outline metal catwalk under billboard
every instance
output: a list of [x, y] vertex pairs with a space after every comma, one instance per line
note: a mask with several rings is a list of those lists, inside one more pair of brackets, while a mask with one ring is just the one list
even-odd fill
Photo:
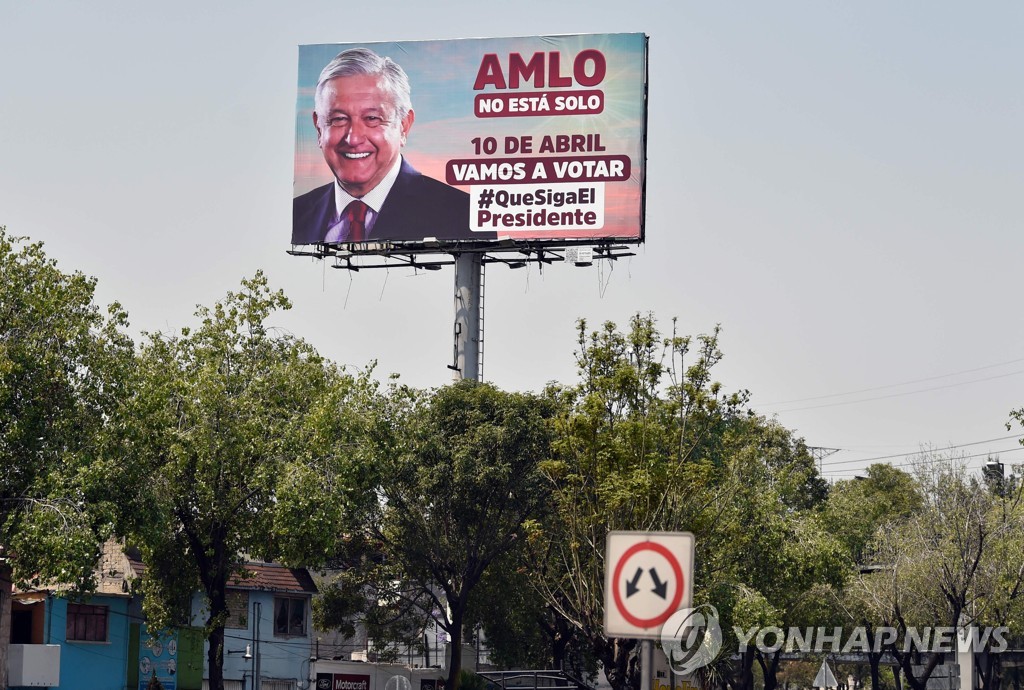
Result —
[[496, 247], [501, 240], [527, 240], [556, 246], [591, 241], [643, 242], [645, 157], [647, 37], [641, 33], [580, 35], [299, 46], [292, 245], [362, 245], [368, 242], [439, 243], [441, 247]]

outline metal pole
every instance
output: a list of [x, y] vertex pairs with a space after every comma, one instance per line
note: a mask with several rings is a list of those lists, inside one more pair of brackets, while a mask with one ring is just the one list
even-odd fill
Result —
[[454, 370], [454, 380], [462, 379], [479, 380], [480, 362], [480, 322], [482, 255], [478, 253], [463, 253], [455, 256], [455, 279], [454, 362], [450, 367]]
[[652, 690], [653, 672], [653, 640], [641, 640], [641, 690]]
[[260, 642], [260, 637], [261, 609], [262, 611], [261, 601], [254, 604], [256, 610], [255, 627], [254, 674], [254, 690], [260, 690], [261, 686], [261, 665]]
[[[259, 602], [253, 602], [252, 639], [252, 650], [255, 651], [259, 611]], [[256, 658], [254, 654], [250, 660], [251, 690], [255, 690], [256, 686]]]

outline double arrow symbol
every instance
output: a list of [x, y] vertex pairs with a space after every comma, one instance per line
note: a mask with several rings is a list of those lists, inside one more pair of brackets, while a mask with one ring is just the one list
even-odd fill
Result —
[[[654, 584], [653, 592], [662, 599], [666, 599], [668, 583], [661, 581], [655, 568], [650, 568], [649, 572]], [[626, 597], [628, 598], [639, 591], [638, 583], [643, 573], [643, 568], [637, 568], [632, 580], [626, 582]]]

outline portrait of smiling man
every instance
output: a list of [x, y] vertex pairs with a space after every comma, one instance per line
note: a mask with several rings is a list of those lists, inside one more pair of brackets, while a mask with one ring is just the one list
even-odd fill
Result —
[[316, 129], [318, 145], [335, 180], [294, 199], [292, 244], [328, 244], [387, 240], [398, 241], [493, 239], [494, 233], [473, 233], [469, 227], [469, 194], [420, 173], [401, 155], [415, 120], [409, 80], [404, 70], [395, 62], [363, 47], [342, 51], [322, 70], [316, 87], [313, 124]]

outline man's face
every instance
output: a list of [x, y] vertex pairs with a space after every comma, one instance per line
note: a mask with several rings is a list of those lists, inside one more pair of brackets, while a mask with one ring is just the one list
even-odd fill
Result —
[[327, 163], [344, 190], [356, 197], [362, 197], [379, 184], [398, 158], [414, 119], [411, 109], [401, 121], [397, 120], [396, 109], [389, 94], [379, 86], [379, 77], [368, 75], [356, 75], [332, 79], [325, 84], [312, 117], [318, 133], [318, 141]]

